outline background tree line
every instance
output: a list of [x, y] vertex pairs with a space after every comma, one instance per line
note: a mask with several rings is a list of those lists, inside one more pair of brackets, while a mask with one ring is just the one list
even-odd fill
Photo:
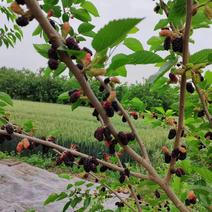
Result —
[[[60, 94], [70, 90], [75, 86], [73, 80], [69, 80], [65, 77], [56, 77], [56, 78], [44, 76], [40, 74], [25, 69], [19, 70], [3, 67], [0, 70], [0, 90], [7, 93], [14, 99], [26, 100], [42, 102], [57, 103], [61, 103], [61, 101], [57, 99]], [[133, 109], [138, 110], [135, 106], [136, 104], [131, 105], [131, 101], [138, 100], [142, 101], [144, 108], [148, 110], [156, 107], [161, 106], [165, 109], [170, 108], [173, 103], [177, 101], [178, 95], [177, 91], [175, 87], [171, 87], [167, 83], [167, 81], [164, 77], [163, 83], [159, 82], [152, 86], [147, 81], [144, 83], [137, 83], [129, 85], [125, 83], [120, 85], [116, 88], [118, 98], [125, 106]], [[96, 81], [92, 81], [91, 86], [98, 98], [104, 95], [99, 90], [99, 83]], [[139, 102], [139, 107], [142, 107], [141, 102]]]

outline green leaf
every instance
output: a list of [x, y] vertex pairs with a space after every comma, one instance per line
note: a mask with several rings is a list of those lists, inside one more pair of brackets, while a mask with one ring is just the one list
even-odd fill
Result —
[[182, 25], [183, 18], [185, 17], [186, 11], [186, 0], [175, 0], [173, 6], [170, 11], [169, 14], [168, 19], [177, 26], [180, 25]]
[[30, 120], [26, 120], [23, 125], [23, 127], [24, 131], [29, 132], [33, 129], [33, 122]]
[[87, 11], [96, 17], [99, 17], [99, 14], [97, 9], [94, 4], [88, 1], [86, 1], [81, 5], [82, 7], [83, 8], [87, 10]]
[[108, 69], [106, 75], [107, 76], [119, 76], [126, 77], [127, 75], [127, 71], [125, 67], [126, 66], [122, 66], [118, 68], [114, 70], [115, 69]]
[[135, 97], [131, 100], [130, 99], [130, 104], [133, 108], [135, 110], [140, 112], [144, 111], [145, 107], [145, 105], [139, 98]]
[[91, 18], [88, 12], [86, 11], [88, 10], [82, 9], [73, 9], [73, 7], [71, 11], [74, 17], [84, 22], [88, 22], [91, 21]]
[[46, 205], [50, 203], [55, 202], [58, 196], [56, 193], [51, 193], [53, 194], [49, 195], [49, 197], [45, 200], [44, 205]]
[[164, 50], [163, 46], [164, 38], [165, 37], [161, 37], [153, 36], [147, 41], [147, 44], [151, 46], [150, 48], [151, 52], [152, 50], [156, 51], [160, 50]]
[[139, 28], [135, 26], [136, 27], [134, 27], [127, 33], [130, 34], [134, 34], [138, 32], [139, 30]]
[[202, 178], [210, 183], [212, 183], [212, 173], [209, 169], [205, 168], [196, 168], [195, 171], [199, 174], [200, 174], [201, 177], [204, 177]]
[[58, 195], [57, 200], [58, 201], [65, 199], [68, 195], [67, 193], [63, 192], [62, 192]]
[[44, 0], [44, 3], [47, 4], [52, 5], [56, 5], [57, 4], [59, 0]]
[[33, 44], [33, 45], [37, 52], [43, 56], [43, 57], [48, 58], [48, 50], [52, 47], [48, 44]]
[[211, 62], [210, 56], [212, 53], [212, 49], [204, 49], [202, 50], [197, 52], [190, 56], [189, 62], [194, 64], [198, 64], [203, 63]]
[[149, 51], [142, 50], [144, 51], [139, 51], [132, 54], [128, 56], [129, 60], [128, 64], [152, 64], [156, 63], [163, 62], [163, 59], [158, 55]]
[[161, 19], [155, 26], [154, 30], [160, 29], [167, 26], [169, 22], [168, 19]]
[[75, 182], [75, 184], [73, 185], [77, 186], [77, 187], [82, 185], [85, 184], [85, 181], [80, 180], [80, 181]]
[[78, 203], [82, 201], [82, 198], [80, 197], [76, 197], [71, 201], [71, 205], [74, 209]]
[[92, 45], [94, 49], [98, 52], [99, 52], [109, 47], [113, 46], [116, 42], [120, 40], [120, 38], [125, 37], [129, 31], [143, 19], [122, 19], [120, 20], [115, 20], [110, 22], [105, 26], [101, 29], [100, 29], [94, 38], [92, 42]]
[[205, 79], [207, 80], [208, 84], [212, 84], [212, 72], [211, 71], [207, 71], [205, 74]]
[[109, 67], [108, 69], [116, 69], [128, 63], [129, 60], [128, 55], [122, 54], [118, 54], [116, 55], [112, 58], [112, 62]]
[[94, 29], [95, 27], [95, 26], [89, 23], [82, 23], [78, 28], [78, 32], [81, 33], [89, 32], [90, 31]]
[[85, 57], [86, 53], [85, 51], [81, 51], [69, 49], [64, 46], [61, 46], [56, 50], [64, 52], [65, 51], [66, 52], [71, 56], [75, 56], [79, 59], [81, 59]]
[[3, 92], [0, 92], [0, 100], [1, 100], [11, 106], [13, 106], [13, 103], [11, 97], [7, 94]]
[[73, 178], [69, 175], [64, 173], [62, 173], [58, 175], [60, 178], [68, 179], [69, 180]]
[[143, 47], [141, 43], [138, 39], [134, 38], [126, 38], [124, 41], [124, 45], [128, 47], [130, 49], [134, 51], [139, 51], [143, 50]]
[[148, 80], [150, 83], [151, 84], [155, 83], [158, 80], [166, 73], [177, 63], [178, 59], [176, 58], [172, 59], [171, 59], [166, 62], [159, 70], [156, 74], [150, 76]]
[[87, 196], [89, 197], [86, 197], [86, 198], [83, 205], [84, 208], [88, 208], [88, 206], [89, 206], [91, 201], [91, 197]]
[[66, 65], [64, 63], [60, 62], [58, 67], [55, 71], [54, 69], [53, 76], [54, 78], [58, 76], [65, 71], [66, 67]]
[[65, 204], [62, 212], [64, 212], [68, 209], [71, 204], [72, 200], [69, 201]]

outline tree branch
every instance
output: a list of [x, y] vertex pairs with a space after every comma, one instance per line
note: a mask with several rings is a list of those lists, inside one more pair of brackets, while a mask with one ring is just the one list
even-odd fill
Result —
[[[87, 158], [92, 157], [88, 155], [77, 151], [75, 150], [66, 148], [51, 142], [46, 141], [38, 138], [23, 134], [15, 133], [13, 133], [14, 136], [22, 139], [26, 138], [29, 140], [39, 144], [44, 145], [62, 152], [64, 151], [68, 151], [72, 153], [74, 156], [78, 156], [83, 158]], [[124, 169], [120, 167], [105, 161], [98, 159], [97, 160], [98, 162], [103, 165], [106, 166], [111, 169], [115, 171], [121, 172], [125, 170]], [[149, 179], [148, 176], [143, 175], [139, 173], [131, 172], [131, 175], [137, 177], [141, 179]], [[0, 134], [8, 135], [8, 134], [5, 130], [1, 130], [0, 128]]]
[[[186, 83], [186, 73], [184, 72], [181, 78], [180, 88], [180, 92], [179, 109], [178, 127], [176, 135], [176, 139], [174, 145], [174, 149], [178, 148], [180, 146], [181, 138], [182, 131], [184, 127], [184, 117], [185, 103]], [[186, 22], [185, 31], [183, 37], [183, 64], [185, 67], [188, 62], [189, 56], [189, 41], [191, 24], [192, 14], [192, 4], [193, 6], [192, 0], [187, 0], [186, 11]], [[165, 181], [167, 183], [170, 181], [171, 177], [171, 169], [173, 169], [175, 165], [176, 161], [175, 157], [171, 159], [170, 165]]]

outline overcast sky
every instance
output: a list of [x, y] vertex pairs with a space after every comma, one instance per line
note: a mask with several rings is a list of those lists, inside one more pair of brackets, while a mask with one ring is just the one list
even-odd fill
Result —
[[[147, 50], [148, 46], [146, 44], [147, 40], [153, 35], [157, 34], [159, 32], [154, 32], [153, 29], [155, 24], [159, 20], [159, 16], [153, 12], [155, 2], [150, 0], [94, 0], [92, 1], [98, 9], [100, 14], [100, 18], [93, 18], [93, 24], [96, 25], [96, 30], [103, 26], [111, 20], [120, 18], [133, 17], [138, 17], [140, 18], [145, 17], [145, 19], [138, 25], [140, 30], [136, 35], [131, 35], [141, 40], [142, 43]], [[35, 20], [27, 26], [23, 28], [24, 34], [24, 38], [21, 43], [17, 41], [16, 47], [7, 49], [3, 47], [0, 48], [0, 66], [13, 67], [18, 69], [25, 68], [30, 69], [36, 71], [41, 67], [45, 67], [47, 63], [46, 59], [37, 54], [32, 45], [34, 43], [42, 43], [42, 40], [31, 36], [31, 35], [37, 24]], [[129, 82], [142, 81], [143, 78], [148, 78], [149, 76], [157, 71], [157, 68], [149, 65], [147, 66], [128, 66], [128, 75], [126, 80]], [[197, 41], [196, 42], [195, 46], [191, 46], [191, 52], [197, 51], [203, 48], [207, 48], [211, 47], [212, 30], [211, 29], [206, 29], [196, 30], [192, 38]], [[128, 49], [124, 47], [117, 49], [125, 53], [131, 53]], [[71, 20], [71, 25], [75, 27], [75, 19]], [[90, 48], [90, 40], [85, 43]], [[0, 26], [2, 26], [1, 22]]]

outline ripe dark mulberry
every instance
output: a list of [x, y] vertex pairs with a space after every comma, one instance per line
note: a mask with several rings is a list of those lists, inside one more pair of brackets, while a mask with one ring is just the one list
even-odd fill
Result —
[[194, 93], [194, 88], [192, 83], [191, 82], [187, 82], [186, 84], [186, 88], [187, 92], [192, 93]]
[[8, 134], [13, 134], [14, 130], [13, 126], [11, 124], [7, 124], [5, 127], [5, 131], [6, 130]]
[[59, 62], [57, 60], [50, 58], [48, 62], [48, 65], [50, 69], [55, 70], [58, 68]]
[[168, 136], [168, 139], [173, 139], [176, 135], [176, 129], [170, 129]]
[[79, 99], [81, 94], [80, 90], [77, 90], [71, 94], [70, 97], [70, 103], [74, 103]]
[[118, 140], [122, 143], [120, 144], [127, 145], [128, 144], [128, 140], [127, 135], [123, 132], [119, 132], [118, 135]]
[[66, 40], [66, 45], [67, 45], [69, 49], [76, 50], [80, 50], [80, 49], [77, 42], [76, 42], [74, 38], [70, 37], [69, 36]]
[[56, 25], [55, 22], [51, 19], [49, 19], [49, 22], [54, 29], [56, 29]]
[[99, 129], [98, 127], [94, 133], [94, 137], [99, 141], [103, 141], [104, 137], [104, 128], [99, 127]]
[[178, 158], [179, 154], [180, 154], [180, 150], [177, 148], [173, 150], [171, 154], [172, 158]]
[[18, 3], [16, 4], [24, 5], [25, 4], [25, 0], [14, 0]]
[[204, 110], [200, 110], [197, 115], [199, 117], [203, 117], [205, 115], [205, 111]]
[[113, 101], [112, 104], [112, 106], [115, 112], [118, 112], [119, 111], [119, 107], [117, 102], [115, 101]]
[[18, 25], [22, 27], [27, 26], [29, 23], [28, 19], [26, 17], [22, 16], [20, 18], [19, 16], [16, 20], [17, 25]]
[[132, 133], [128, 133], [126, 134], [127, 136], [128, 141], [132, 141], [135, 140], [135, 134], [131, 132]]
[[109, 128], [107, 127], [105, 127], [103, 131], [104, 136], [107, 141], [111, 141], [112, 139], [111, 132]]
[[174, 52], [178, 52], [182, 53], [183, 51], [183, 38], [181, 37], [177, 38], [175, 38], [172, 42], [172, 48]]
[[92, 57], [93, 54], [91, 50], [86, 47], [83, 47], [83, 50], [90, 54]]
[[101, 166], [100, 168], [100, 172], [104, 172], [108, 169], [107, 166]]
[[178, 81], [178, 77], [177, 79], [176, 75], [170, 72], [169, 74], [169, 78], [171, 83], [177, 83]]
[[108, 84], [110, 82], [110, 78], [105, 78], [104, 81], [105, 84]]
[[77, 69], [83, 70], [84, 67], [83, 64], [78, 63], [76, 66], [79, 68]]
[[171, 161], [171, 155], [167, 153], [164, 154], [164, 159], [165, 163], [169, 164]]
[[212, 131], [211, 133], [210, 131], [206, 133], [204, 137], [208, 140], [212, 140]]
[[160, 198], [160, 193], [157, 189], [154, 193], [156, 198], [160, 199], [158, 198]]
[[126, 119], [123, 115], [122, 118], [122, 122], [124, 122], [124, 123], [128, 121]]
[[109, 147], [109, 154], [114, 155], [115, 153], [115, 144], [111, 144]]
[[101, 92], [103, 92], [105, 88], [104, 87], [103, 85], [100, 85], [99, 90]]
[[48, 58], [51, 59], [49, 58], [53, 59], [58, 60], [58, 57], [56, 49], [52, 48], [51, 47], [48, 51]]
[[175, 174], [179, 177], [181, 177], [185, 175], [185, 173], [183, 169], [182, 168], [178, 168], [175, 170]]
[[124, 203], [122, 202], [116, 202], [115, 205], [120, 208], [120, 207], [124, 207]]
[[170, 37], [166, 37], [165, 41], [164, 39], [164, 45], [163, 43], [164, 50], [169, 50], [171, 46], [171, 38]]
[[124, 172], [121, 172], [120, 174], [119, 181], [120, 183], [124, 183], [124, 182], [126, 178], [126, 176]]

